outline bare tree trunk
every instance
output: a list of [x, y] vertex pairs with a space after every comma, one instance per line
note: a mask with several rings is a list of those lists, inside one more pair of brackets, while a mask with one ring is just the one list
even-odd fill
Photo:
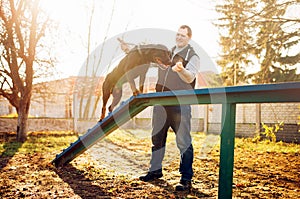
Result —
[[90, 89], [88, 94], [87, 99], [85, 106], [84, 112], [83, 115], [83, 119], [89, 120], [87, 119], [89, 119], [89, 115], [91, 103], [94, 90], [94, 86], [92, 85], [91, 89]]
[[102, 97], [102, 92], [100, 92], [100, 94], [96, 96], [95, 103], [94, 101], [93, 111], [91, 117], [92, 118], [99, 118], [99, 114], [97, 117], [96, 114], [97, 107], [99, 106], [99, 102], [101, 95]]
[[18, 117], [17, 130], [17, 141], [20, 142], [25, 142], [27, 139], [27, 128], [28, 114], [24, 113], [20, 113]]
[[20, 100], [20, 106], [17, 112], [18, 112], [17, 132], [17, 141], [20, 142], [25, 142], [27, 139], [27, 125], [29, 112], [30, 104], [30, 98], [31, 97], [27, 96]]

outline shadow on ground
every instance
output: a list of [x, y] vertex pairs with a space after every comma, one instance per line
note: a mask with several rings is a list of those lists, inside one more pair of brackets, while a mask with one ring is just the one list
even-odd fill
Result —
[[0, 142], [4, 142], [3, 149], [4, 149], [2, 153], [0, 155], [1, 160], [0, 165], [0, 170], [2, 170], [14, 156], [18, 151], [21, 146], [22, 148], [22, 143], [16, 141], [16, 134], [5, 133], [0, 135]]
[[163, 188], [167, 191], [174, 194], [176, 198], [191, 198], [189, 197], [196, 198], [210, 198], [211, 196], [198, 190], [197, 188], [193, 188], [189, 191], [175, 191], [175, 187], [166, 181], [167, 180], [162, 179], [159, 179], [149, 182], [150, 183], [154, 185], [154, 186], [158, 186]]
[[110, 198], [113, 196], [108, 191], [92, 183], [95, 181], [86, 177], [83, 171], [79, 170], [72, 165], [68, 164], [63, 167], [61, 167], [57, 169], [55, 169], [55, 171], [64, 182], [68, 183], [75, 193], [79, 195], [80, 197], [84, 199], [101, 197], [102, 198]]

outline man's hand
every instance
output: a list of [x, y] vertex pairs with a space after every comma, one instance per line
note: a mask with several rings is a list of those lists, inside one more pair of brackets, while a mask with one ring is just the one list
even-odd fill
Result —
[[179, 72], [183, 70], [184, 68], [182, 62], [177, 62], [175, 66], [172, 67], [172, 70], [175, 72]]

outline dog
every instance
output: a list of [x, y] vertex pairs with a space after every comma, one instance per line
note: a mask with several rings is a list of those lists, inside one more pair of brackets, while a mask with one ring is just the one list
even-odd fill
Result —
[[[107, 102], [111, 95], [114, 97], [111, 104], [108, 109], [111, 113], [115, 106], [119, 103], [122, 96], [122, 87], [124, 83], [128, 82], [134, 96], [140, 93], [143, 93], [144, 84], [147, 72], [150, 66], [150, 63], [156, 63], [160, 67], [165, 68], [171, 66], [171, 60], [170, 53], [167, 47], [163, 45], [159, 44], [150, 44], [146, 45], [138, 45], [131, 49], [128, 53], [110, 73], [106, 77], [103, 83], [102, 88], [102, 110], [100, 118], [100, 122], [105, 116], [106, 112], [106, 108]], [[139, 77], [139, 87], [137, 90], [135, 83], [135, 79]]]

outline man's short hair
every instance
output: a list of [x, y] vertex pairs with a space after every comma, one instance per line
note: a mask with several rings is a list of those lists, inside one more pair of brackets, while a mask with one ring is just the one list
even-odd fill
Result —
[[191, 39], [192, 35], [192, 31], [191, 28], [187, 25], [182, 25], [181, 24], [180, 29], [187, 29], [188, 33], [187, 34]]

